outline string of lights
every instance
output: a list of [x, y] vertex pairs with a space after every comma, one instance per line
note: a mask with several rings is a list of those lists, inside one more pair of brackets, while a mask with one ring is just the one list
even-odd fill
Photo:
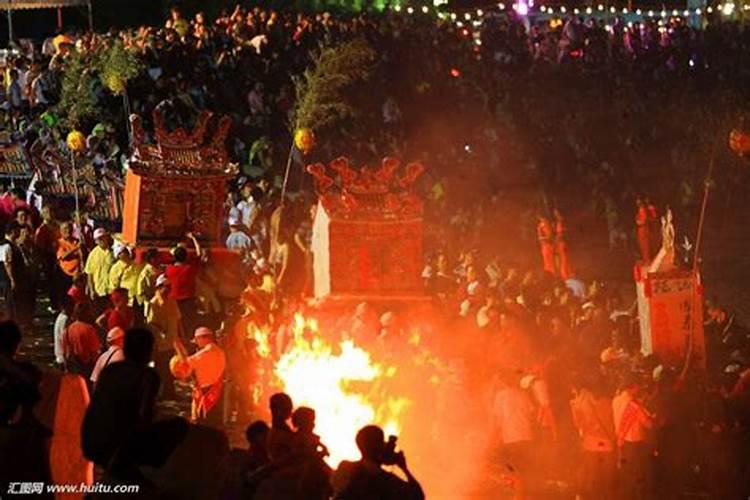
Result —
[[[634, 9], [610, 7], [600, 4], [595, 7], [575, 7], [535, 5], [533, 0], [526, 1], [519, 0], [512, 4], [497, 3], [497, 8], [501, 11], [513, 10], [518, 14], [524, 16], [535, 14], [545, 16], [563, 16], [570, 15], [594, 17], [611, 15], [658, 19], [700, 17], [707, 15], [720, 14], [727, 17], [731, 17], [741, 11], [750, 11], [750, 3], [739, 7], [733, 2], [722, 3], [704, 8], [660, 10], [638, 8]], [[464, 21], [469, 22], [473, 20], [483, 18], [486, 14], [481, 8], [474, 11], [468, 11], [460, 13], [453, 13], [437, 12], [438, 17], [460, 22]], [[396, 4], [391, 7], [395, 12], [404, 12], [410, 15], [420, 13], [427, 14], [436, 11], [425, 5], [420, 7], [406, 6]], [[436, 0], [434, 7], [439, 8], [447, 2], [440, 0]]]

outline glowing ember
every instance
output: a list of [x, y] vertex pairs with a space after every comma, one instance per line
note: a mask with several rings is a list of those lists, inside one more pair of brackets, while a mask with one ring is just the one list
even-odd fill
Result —
[[291, 396], [296, 406], [309, 406], [316, 410], [316, 431], [330, 451], [329, 464], [335, 467], [343, 460], [357, 460], [359, 455], [355, 442], [356, 432], [365, 425], [375, 423], [381, 425], [387, 434], [399, 434], [400, 428], [397, 419], [409, 402], [403, 398], [390, 398], [376, 393], [380, 381], [395, 375], [395, 367], [384, 367], [373, 362], [369, 353], [349, 340], [341, 342], [337, 350], [321, 337], [315, 320], [307, 320], [297, 314], [293, 327], [293, 337], [288, 348], [275, 365], [274, 372], [281, 382], [285, 391]]

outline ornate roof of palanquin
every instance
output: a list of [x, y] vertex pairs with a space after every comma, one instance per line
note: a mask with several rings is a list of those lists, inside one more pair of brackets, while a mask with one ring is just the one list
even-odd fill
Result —
[[421, 218], [423, 211], [423, 201], [414, 189], [414, 183], [426, 168], [421, 163], [412, 162], [402, 168], [400, 160], [391, 156], [383, 159], [380, 167], [376, 169], [365, 166], [360, 168], [351, 167], [348, 158], [341, 157], [333, 161], [327, 166], [320, 163], [307, 166], [307, 172], [314, 177], [317, 191], [323, 206], [332, 218], [356, 220], [378, 220], [382, 221]]
[[156, 144], [147, 144], [140, 115], [130, 115], [133, 138], [132, 152], [129, 161], [129, 168], [139, 175], [167, 177], [198, 177], [235, 176], [239, 167], [229, 161], [225, 143], [232, 120], [226, 116], [221, 117], [217, 123], [212, 137], [206, 137], [213, 114], [203, 110], [198, 116], [194, 128], [190, 131], [180, 128], [171, 131], [167, 129], [164, 114], [158, 106], [152, 113]]

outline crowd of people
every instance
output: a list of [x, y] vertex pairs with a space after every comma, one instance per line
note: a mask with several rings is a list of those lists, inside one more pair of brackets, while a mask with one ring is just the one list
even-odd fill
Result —
[[[32, 188], [9, 187], [0, 199], [2, 281], [5, 314], [16, 321], [0, 324], [1, 456], [18, 456], [12, 467], [0, 471], [3, 481], [47, 480], [49, 458], [42, 451], [49, 434], [34, 417], [42, 374], [17, 356], [21, 335], [45, 335], [39, 307], [47, 299], [53, 319], [54, 360], [60, 369], [84, 379], [92, 396], [82, 426], [82, 452], [113, 482], [136, 482], [158, 498], [178, 487], [153, 471], [185, 470], [195, 476], [178, 486], [183, 494], [246, 498], [421, 499], [425, 495], [403, 458], [378, 426], [363, 427], [355, 439], [363, 459], [329, 468], [322, 439], [315, 434], [315, 408], [295, 408], [289, 395], [270, 396], [270, 425], [258, 419], [247, 427], [248, 450], [230, 450], [224, 431], [230, 409], [255, 419], [268, 413], [263, 402], [252, 398], [260, 360], [256, 339], [247, 339], [247, 321], [270, 334], [276, 355], [289, 348], [285, 327], [311, 291], [310, 254], [314, 194], [296, 167], [280, 228], [279, 198], [295, 93], [291, 76], [304, 72], [316, 45], [363, 37], [380, 53], [372, 91], [360, 104], [374, 113], [352, 126], [354, 140], [331, 130], [312, 157], [328, 160], [343, 152], [370, 162], [387, 146], [402, 153], [422, 156], [433, 171], [425, 188], [428, 254], [423, 279], [439, 308], [430, 321], [434, 335], [423, 343], [437, 359], [438, 381], [405, 420], [405, 436], [435, 408], [441, 409], [424, 438], [423, 450], [463, 449], [478, 440], [484, 443], [474, 457], [472, 489], [493, 499], [501, 492], [531, 499], [550, 491], [587, 498], [677, 497], [690, 488], [721, 498], [748, 497], [750, 339], [737, 320], [712, 299], [705, 306], [706, 372], [686, 370], [641, 353], [636, 310], [622, 286], [578, 279], [566, 245], [569, 235], [557, 208], [554, 226], [542, 215], [535, 235], [535, 208], [526, 206], [520, 223], [505, 211], [509, 196], [495, 186], [481, 203], [475, 196], [499, 177], [502, 111], [513, 108], [504, 95], [502, 72], [543, 74], [551, 68], [654, 84], [670, 78], [747, 81], [750, 30], [734, 23], [717, 23], [698, 30], [681, 21], [603, 24], [571, 17], [556, 25], [490, 13], [476, 26], [403, 13], [343, 16], [300, 14], [239, 7], [211, 22], [200, 12], [191, 20], [174, 8], [164, 26], [82, 35], [10, 59], [0, 91], [0, 122], [30, 151], [40, 178]], [[115, 239], [128, 136], [120, 103], [93, 89], [100, 113], [92, 123], [123, 123], [123, 127], [93, 126], [81, 164], [85, 165], [83, 209], [56, 203], [44, 184], [69, 183], [63, 127], [54, 116], [70, 51], [88, 55], [117, 40], [137, 53], [145, 69], [127, 85], [130, 110], [148, 121], [152, 108], [168, 100], [188, 125], [197, 110], [207, 109], [234, 117], [229, 150], [242, 169], [226, 201], [227, 248], [240, 254], [243, 272], [223, 278], [213, 269], [211, 252], [191, 233], [167, 255], [150, 248], [130, 248]], [[343, 333], [392, 360], [417, 350], [409, 331], [422, 320], [365, 303], [336, 320]], [[610, 246], [644, 250], [641, 235], [629, 239], [623, 200], [612, 194], [624, 175], [604, 163], [587, 187], [600, 190]], [[418, 138], [420, 109], [447, 100], [479, 123], [439, 145]], [[543, 258], [510, 259], [493, 236], [494, 227], [521, 227], [520, 248], [529, 254], [538, 235]], [[157, 402], [191, 398], [192, 420], [208, 427], [193, 427], [182, 418], [155, 419]], [[593, 146], [572, 138], [573, 156], [591, 163]], [[192, 446], [202, 451], [203, 469], [176, 451]], [[565, 177], [558, 166], [544, 175], [545, 191]], [[112, 208], [105, 215], [95, 210], [104, 197]], [[401, 478], [385, 471], [383, 465], [398, 466]], [[430, 469], [429, 480], [440, 477], [440, 463]], [[446, 460], [459, 460], [448, 451], [433, 452]], [[295, 166], [311, 160], [294, 151]], [[23, 437], [28, 453], [20, 456], [17, 444]], [[431, 462], [430, 451], [422, 451], [419, 462]], [[188, 381], [192, 395], [178, 394]]]

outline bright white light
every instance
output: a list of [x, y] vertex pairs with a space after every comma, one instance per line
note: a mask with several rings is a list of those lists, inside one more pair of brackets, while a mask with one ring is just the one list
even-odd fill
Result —
[[477, 16], [483, 16], [483, 11], [480, 9], [479, 8], [476, 12]]
[[628, 13], [628, 9], [627, 8], [623, 8], [622, 11], [623, 14], [627, 14]]
[[711, 14], [713, 12], [713, 8], [710, 6], [708, 6], [707, 9], [707, 13]]
[[614, 14], [616, 12], [616, 8], [613, 6], [614, 7], [610, 7], [610, 12]]
[[729, 3], [725, 4], [721, 10], [722, 10], [722, 14], [726, 16], [730, 16], [734, 13], [735, 5], [732, 3]]
[[661, 17], [665, 17], [667, 16], [667, 12], [664, 10], [662, 10], [661, 13]]
[[577, 8], [574, 9], [574, 14], [577, 15], [580, 13], [579, 9]]
[[528, 14], [529, 9], [527, 4], [523, 2], [519, 2], [519, 3], [514, 4], [514, 8], [519, 15], [523, 16], [527, 16]]
[[462, 28], [463, 27], [463, 23], [459, 21], [456, 24], [456, 25], [458, 28]]
[[464, 19], [468, 21], [469, 20], [471, 20], [471, 14], [467, 12], [466, 14], [465, 12]]
[[505, 4], [501, 3], [499, 3], [498, 6], [500, 10], [505, 10], [506, 7]]
[[679, 14], [679, 13], [676, 9], [672, 11], [672, 16], [678, 16]]
[[546, 8], [543, 4], [540, 8], [540, 10], [542, 13], [546, 12]]
[[697, 15], [701, 15], [702, 13], [701, 9], [699, 7], [697, 10], [696, 8], [695, 14]]
[[599, 11], [603, 11], [604, 10], [604, 6], [601, 4], [599, 4], [597, 8], [598, 8]]
[[482, 43], [481, 39], [477, 38], [475, 41], [475, 44], [479, 46], [483, 45], [482, 44]]
[[690, 59], [689, 61], [689, 65], [691, 68], [695, 66], [695, 63], [693, 59]]
[[640, 16], [642, 15], [642, 13], [641, 9], [637, 9], [636, 12], [637, 15]]
[[408, 14], [413, 14], [414, 10], [412, 7], [408, 7], [407, 10]]
[[426, 14], [427, 12], [428, 14], [429, 8], [427, 6], [423, 6], [422, 8], [422, 12]]
[[565, 14], [566, 12], [567, 11], [565, 6], [561, 6], [561, 13]]
[[400, 12], [401, 10], [401, 6], [397, 4], [398, 5], [395, 5], [394, 9], [396, 12]]
[[688, 17], [690, 14], [691, 13], [687, 10], [683, 11], [683, 17]]
[[451, 20], [455, 21], [457, 17], [455, 13], [451, 13], [450, 16]]
[[649, 10], [648, 12], [648, 16], [651, 17], [653, 17], [654, 13], [652, 10]]
[[586, 14], [592, 14], [592, 10], [591, 7], [587, 7], [589, 8], [586, 8]]

